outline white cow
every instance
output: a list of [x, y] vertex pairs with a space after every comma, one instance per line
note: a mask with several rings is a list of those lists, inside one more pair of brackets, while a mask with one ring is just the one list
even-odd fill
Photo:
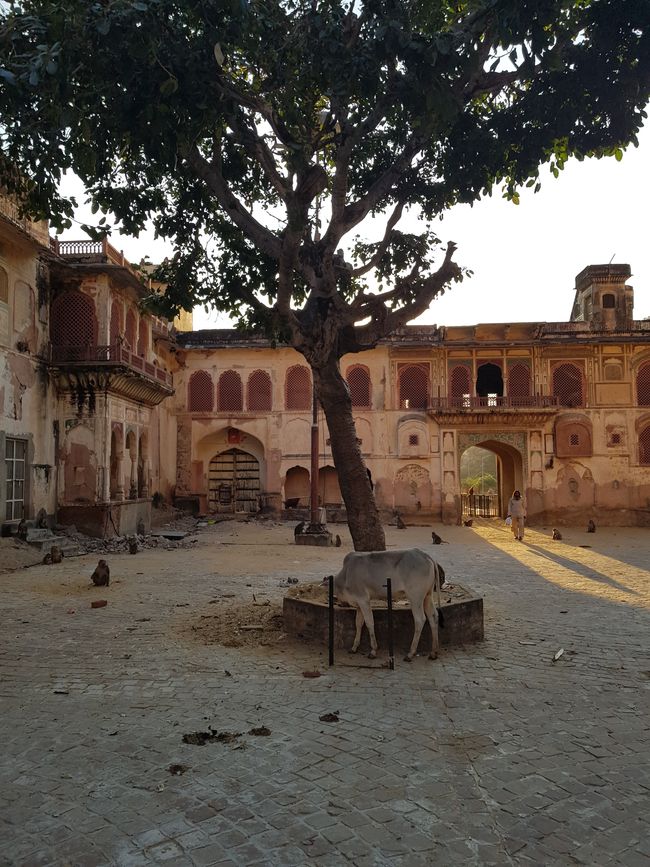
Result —
[[377, 552], [352, 552], [346, 555], [341, 571], [334, 577], [334, 592], [339, 601], [347, 602], [357, 608], [355, 640], [350, 652], [358, 651], [364, 620], [368, 629], [371, 646], [370, 658], [375, 658], [377, 650], [373, 616], [370, 599], [375, 598], [386, 599], [386, 579], [391, 578], [393, 595], [402, 592], [408, 597], [414, 619], [414, 634], [410, 649], [405, 660], [410, 662], [415, 655], [426, 617], [431, 627], [432, 639], [430, 658], [436, 659], [438, 651], [438, 613], [433, 597], [434, 589], [437, 594], [437, 606], [440, 607], [440, 589], [444, 581], [444, 571], [427, 553], [419, 549], [403, 549]]

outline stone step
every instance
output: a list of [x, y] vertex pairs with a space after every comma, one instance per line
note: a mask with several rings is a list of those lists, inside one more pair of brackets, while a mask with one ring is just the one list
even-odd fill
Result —
[[28, 544], [45, 554], [49, 552], [52, 546], [56, 544], [65, 556], [75, 556], [83, 553], [79, 545], [65, 536], [57, 536], [48, 531], [49, 537], [40, 536], [35, 539], [30, 539], [29, 534], [27, 540]]

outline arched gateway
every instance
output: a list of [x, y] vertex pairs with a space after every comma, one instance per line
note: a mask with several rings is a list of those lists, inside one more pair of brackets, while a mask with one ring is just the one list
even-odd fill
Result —
[[524, 494], [526, 487], [527, 470], [525, 456], [527, 452], [525, 433], [497, 433], [492, 431], [481, 434], [459, 434], [458, 453], [459, 460], [464, 451], [472, 446], [484, 449], [494, 454], [497, 459], [497, 491], [498, 501], [496, 507], [496, 514], [502, 517], [506, 515], [508, 501], [513, 491], [518, 487]]

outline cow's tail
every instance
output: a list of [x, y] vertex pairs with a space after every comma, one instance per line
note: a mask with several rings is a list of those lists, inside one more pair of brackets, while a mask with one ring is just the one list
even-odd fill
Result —
[[441, 597], [441, 586], [440, 569], [438, 564], [434, 559], [433, 564], [434, 568], [435, 584], [437, 599], [438, 623], [440, 627], [444, 627], [444, 618], [442, 610]]

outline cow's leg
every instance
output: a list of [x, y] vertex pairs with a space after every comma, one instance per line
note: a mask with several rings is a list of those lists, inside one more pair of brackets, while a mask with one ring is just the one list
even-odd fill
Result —
[[369, 658], [374, 659], [377, 654], [377, 644], [374, 626], [374, 619], [371, 606], [368, 599], [364, 599], [359, 602], [359, 608], [361, 611], [368, 630], [371, 648], [369, 655], [368, 653]]
[[431, 629], [431, 651], [429, 657], [431, 659], [436, 659], [438, 655], [439, 644], [438, 623], [438, 617], [436, 608], [433, 599], [432, 594], [428, 593], [425, 598], [424, 603], [424, 610]]
[[356, 613], [355, 624], [356, 630], [354, 642], [350, 650], [350, 653], [356, 653], [358, 649], [360, 643], [364, 621], [364, 617], [363, 613], [359, 607], [356, 607]]
[[409, 651], [404, 660], [410, 662], [416, 654], [417, 648], [425, 620], [425, 615], [422, 601], [411, 600], [411, 606], [414, 622], [414, 633], [412, 643]]

